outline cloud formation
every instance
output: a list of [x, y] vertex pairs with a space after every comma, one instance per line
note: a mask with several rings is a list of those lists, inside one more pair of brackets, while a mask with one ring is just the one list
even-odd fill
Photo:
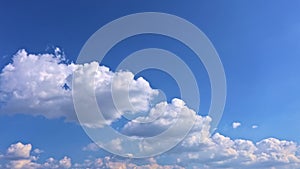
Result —
[[[225, 169], [238, 169], [242, 168], [249, 169], [255, 168], [260, 169], [298, 169], [300, 166], [300, 148], [297, 143], [291, 141], [281, 140], [274, 138], [269, 138], [256, 142], [244, 139], [232, 139], [216, 132], [212, 137], [209, 132], [210, 128], [211, 118], [207, 116], [201, 116], [197, 115], [196, 122], [194, 126], [184, 140], [171, 150], [158, 156], [154, 157], [156, 167], [168, 168], [193, 168], [216, 169], [224, 168]], [[149, 130], [165, 128], [169, 125], [172, 125], [173, 118], [168, 118], [168, 114], [159, 117], [163, 119], [161, 119], [151, 125], [151, 127], [143, 124], [139, 125], [130, 125], [123, 127], [124, 133], [130, 133], [135, 136], [151, 136], [153, 133]], [[143, 159], [143, 162], [134, 160], [128, 161], [125, 159], [120, 160], [106, 157], [108, 158], [89, 160], [88, 163], [82, 164], [77, 164], [78, 166], [85, 165], [93, 168], [97, 161], [102, 161], [101, 165], [111, 167], [116, 165], [122, 168], [129, 168], [132, 166], [139, 168], [150, 168], [151, 164], [147, 163], [150, 159]], [[97, 151], [100, 149], [96, 144], [92, 143], [84, 148], [85, 151]], [[166, 103], [165, 107], [168, 107]]]
[[[169, 151], [158, 156], [154, 157], [157, 166], [174, 168], [178, 167], [187, 168], [194, 168], [217, 169], [221, 168], [228, 169], [238, 169], [242, 168], [249, 169], [255, 168], [260, 169], [296, 169], [300, 167], [300, 148], [297, 143], [291, 141], [281, 140], [274, 138], [269, 138], [256, 142], [244, 139], [232, 139], [216, 132], [213, 136], [210, 136], [210, 128], [211, 118], [207, 116], [203, 116], [197, 115], [195, 124], [187, 136], [175, 147]], [[156, 110], [163, 110], [164, 113], [158, 119], [155, 123], [147, 124], [134, 124], [128, 123], [123, 127], [123, 132], [137, 137], [152, 136], [153, 132], [150, 130], [161, 130], [169, 127], [172, 125], [174, 118], [172, 118], [172, 104], [170, 105], [161, 103], [157, 105]], [[142, 168], [149, 164], [144, 161], [145, 165], [140, 163], [142, 162], [133, 160], [129, 162], [123, 159], [123, 163], [113, 158], [106, 158], [110, 162], [100, 163], [105, 166], [109, 163], [125, 168], [130, 168], [129, 166], [134, 164]], [[91, 143], [83, 149], [87, 151], [98, 151], [99, 147], [95, 144]], [[95, 162], [89, 161], [89, 167], [93, 166]], [[149, 113], [150, 117], [156, 113]], [[143, 159], [147, 161], [151, 159]], [[151, 149], [151, 144], [148, 145]], [[94, 159], [99, 161], [101, 159]]]
[[138, 165], [136, 160], [131, 160], [125, 159], [119, 160], [121, 159], [116, 159], [106, 156], [108, 157], [103, 158], [89, 159], [85, 160], [84, 163], [75, 163], [73, 167], [75, 169], [90, 168], [94, 169], [101, 168], [116, 169], [114, 168], [121, 169], [184, 169], [184, 167], [176, 165], [159, 164], [154, 158], [144, 159], [146, 160], [141, 161], [137, 162], [139, 163]]
[[40, 153], [42, 152], [38, 149], [32, 149], [32, 145], [30, 144], [24, 144], [20, 142], [14, 144], [12, 144], [7, 148], [6, 154], [0, 156], [0, 159], [4, 159], [4, 164], [0, 164], [1, 168], [8, 169], [60, 169], [64, 168], [67, 169], [71, 167], [72, 166], [71, 159], [65, 156], [64, 158], [60, 160], [56, 160], [52, 158], [47, 159], [44, 163], [39, 163], [37, 162], [38, 158], [37, 156], [32, 155], [32, 153]]
[[90, 168], [94, 169], [99, 168], [138, 168], [136, 169], [165, 168], [194, 168], [217, 169], [221, 168], [228, 169], [237, 169], [242, 168], [249, 169], [253, 168], [264, 169], [296, 169], [300, 167], [300, 160], [299, 147], [295, 142], [280, 140], [274, 138], [270, 138], [254, 143], [252, 141], [239, 139], [233, 140], [218, 133], [214, 134], [212, 138], [200, 138], [198, 130], [194, 130], [184, 141], [172, 150], [159, 156], [141, 159], [134, 159], [111, 156], [107, 156], [102, 158], [89, 157], [82, 163], [72, 163], [70, 158], [65, 156], [61, 160], [57, 160], [51, 157], [40, 163], [37, 162], [38, 157], [32, 155], [32, 144], [24, 144], [19, 142], [15, 144], [10, 145], [5, 154], [0, 157], [0, 159], [4, 159], [4, 163], [0, 163], [1, 167], [5, 169], [11, 168], [18, 169], [51, 169], [72, 168], [77, 169], [86, 168]]
[[[159, 134], [169, 128], [176, 123], [178, 123], [178, 120], [189, 122], [193, 122], [194, 117], [195, 118], [196, 114], [193, 110], [188, 108], [185, 104], [185, 102], [179, 99], [175, 98], [174, 98], [171, 103], [163, 102], [158, 103], [154, 107], [150, 109], [149, 113], [147, 116], [139, 117], [136, 118], [126, 124], [123, 128], [122, 132], [127, 135], [133, 136], [144, 137], [150, 137]], [[183, 125], [176, 128], [178, 134], [179, 132], [180, 134], [180, 130], [183, 130], [184, 126], [189, 126], [189, 124], [183, 123], [181, 124]], [[183, 116], [179, 117], [179, 113], [183, 114]]]
[[232, 128], [236, 129], [237, 128], [241, 126], [241, 123], [239, 122], [233, 122], [232, 124]]
[[[0, 74], [0, 114], [14, 114], [21, 113], [36, 116], [43, 116], [49, 119], [58, 118], [64, 118], [68, 121], [77, 121], [73, 105], [72, 94], [72, 74], [75, 70], [79, 74], [78, 82], [83, 90], [73, 92], [85, 92], [94, 89], [97, 100], [103, 114], [108, 121], [104, 122], [89, 114], [89, 98], [83, 98], [82, 102], [86, 103], [87, 117], [82, 123], [87, 127], [100, 127], [104, 124], [110, 124], [125, 115], [130, 115], [133, 120], [125, 124], [121, 130], [123, 134], [135, 137], [149, 137], [159, 134], [174, 125], [175, 121], [187, 121], [191, 118], [197, 119], [194, 125], [184, 139], [173, 149], [156, 157], [139, 160], [132, 159], [107, 157], [101, 158], [88, 158], [82, 163], [72, 163], [70, 158], [66, 156], [59, 160], [50, 158], [43, 162], [37, 162], [38, 157], [34, 155], [44, 152], [38, 149], [33, 150], [31, 144], [16, 143], [9, 146], [6, 152], [0, 154], [0, 159], [5, 161], [0, 164], [0, 168], [23, 168], [27, 169], [44, 168], [52, 169], [57, 168], [194, 168], [215, 169], [219, 168], [232, 169], [247, 168], [268, 169], [295, 169], [300, 168], [300, 149], [296, 142], [268, 138], [258, 142], [244, 139], [232, 139], [216, 132], [212, 137], [209, 132], [210, 128], [211, 118], [207, 116], [201, 116], [185, 105], [184, 101], [175, 98], [171, 103], [161, 102], [150, 108], [151, 100], [158, 94], [157, 90], [151, 88], [150, 84], [143, 78], [134, 79], [134, 75], [130, 71], [111, 72], [108, 67], [100, 66], [95, 62], [80, 65], [76, 64], [66, 64], [63, 57], [58, 54], [29, 54], [24, 50], [20, 50], [13, 58], [13, 62], [5, 67]], [[121, 140], [116, 139], [111, 142], [112, 146], [121, 151], [126, 145], [121, 144]], [[98, 151], [100, 147], [92, 143], [83, 148], [84, 151]], [[181, 128], [176, 128], [173, 136], [165, 139], [166, 144], [170, 139], [176, 139], [175, 135], [181, 132]], [[134, 114], [149, 111], [148, 117], [135, 117]], [[148, 145], [141, 147], [141, 151], [153, 148], [150, 142]], [[234, 122], [231, 126], [235, 128], [242, 126], [240, 122]], [[121, 99], [130, 94], [129, 103]], [[111, 94], [111, 88], [115, 89], [115, 99]], [[178, 119], [178, 112], [187, 115]], [[117, 104], [117, 108], [112, 105], [113, 101]], [[182, 123], [183, 129], [187, 124]], [[151, 123], [138, 123], [145, 121]], [[91, 81], [95, 83], [86, 83]]]
[[[97, 101], [106, 120], [105, 122], [101, 121], [91, 113], [89, 111], [91, 107], [89, 104], [91, 99], [95, 99], [92, 96], [84, 99], [82, 103], [86, 106], [86, 119], [82, 120], [83, 124], [89, 127], [101, 127], [104, 123], [109, 124], [118, 119], [128, 111], [132, 114], [147, 111], [152, 98], [158, 94], [158, 91], [151, 88], [148, 82], [142, 78], [134, 79], [134, 75], [130, 72], [126, 71], [122, 71], [114, 73], [104, 66], [99, 66], [97, 62], [87, 63], [82, 65], [76, 64], [65, 64], [64, 59], [61, 55], [47, 54], [29, 54], [24, 50], [20, 50], [13, 58], [13, 62], [4, 67], [0, 75], [0, 113], [5, 114], [15, 114], [20, 113], [35, 116], [43, 116], [49, 119], [58, 118], [64, 118], [68, 121], [75, 121], [77, 120], [73, 104], [72, 95], [72, 77], [73, 71], [80, 75], [77, 80], [81, 87], [81, 90], [73, 91], [76, 93], [84, 92], [94, 88]], [[114, 88], [114, 97], [112, 97], [111, 88]], [[123, 98], [128, 98], [128, 92], [130, 97], [129, 100]], [[117, 109], [113, 103], [118, 104]], [[95, 83], [87, 83], [91, 81]]]

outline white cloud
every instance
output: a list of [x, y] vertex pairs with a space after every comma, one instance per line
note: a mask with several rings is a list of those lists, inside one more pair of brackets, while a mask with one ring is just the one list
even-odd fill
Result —
[[[190, 132], [181, 143], [171, 150], [165, 153], [155, 157], [155, 161], [160, 161], [154, 164], [158, 168], [169, 167], [196, 168], [219, 169], [219, 168], [236, 169], [244, 168], [249, 169], [255, 168], [260, 169], [293, 169], [300, 168], [300, 147], [294, 142], [269, 138], [263, 140], [256, 143], [250, 140], [240, 139], [235, 140], [217, 133], [210, 137], [209, 132], [211, 119], [208, 117], [204, 117], [197, 115], [195, 124]], [[121, 163], [114, 159], [105, 158], [111, 162], [108, 162], [102, 159], [102, 165], [105, 165], [113, 167], [128, 167], [129, 165], [148, 168], [150, 164], [133, 161]], [[125, 125], [124, 130], [130, 130], [131, 132], [135, 131], [135, 136], [149, 136], [148, 129], [149, 125], [144, 128], [144, 125], [131, 125], [127, 126]], [[166, 114], [159, 117], [165, 120], [158, 120], [156, 124], [150, 124], [155, 129], [160, 128], [162, 125], [165, 129], [167, 125], [172, 125], [172, 118], [168, 118]], [[162, 107], [168, 107], [173, 105], [164, 104]], [[90, 161], [90, 166], [95, 164]], [[143, 130], [146, 134], [142, 134]]]
[[65, 156], [64, 158], [59, 161], [59, 166], [63, 168], [70, 168], [72, 164], [71, 163], [71, 159]]
[[32, 153], [39, 153], [42, 151], [38, 149], [36, 149], [32, 150], [32, 145], [30, 144], [24, 144], [20, 142], [19, 142], [15, 144], [11, 144], [8, 148], [6, 152], [6, 154], [2, 155], [2, 160], [3, 158], [5, 162], [4, 164], [0, 164], [2, 167], [0, 168], [11, 169], [45, 169], [43, 168], [52, 169], [59, 169], [64, 168], [68, 169], [72, 166], [71, 159], [65, 156], [64, 158], [58, 161], [53, 158], [50, 158], [43, 163], [37, 163], [38, 157], [32, 155]]
[[[129, 135], [143, 137], [153, 136], [167, 129], [178, 120], [187, 121], [191, 118], [196, 118], [195, 124], [184, 140], [173, 149], [155, 158], [144, 159], [143, 164], [139, 161], [119, 161], [115, 158], [108, 157], [102, 158], [88, 159], [81, 163], [72, 164], [70, 158], [65, 157], [60, 160], [49, 158], [44, 162], [38, 163], [36, 158], [32, 153], [40, 154], [39, 148], [32, 150], [32, 145], [20, 143], [12, 144], [2, 156], [0, 160], [5, 160], [5, 164], [1, 164], [2, 168], [26, 168], [30, 169], [41, 168], [50, 168], [54, 169], [63, 168], [166, 168], [201, 168], [214, 169], [218, 168], [247, 169], [253, 168], [260, 169], [291, 169], [300, 168], [300, 150], [298, 145], [292, 141], [279, 140], [275, 138], [268, 138], [256, 143], [245, 139], [232, 139], [216, 132], [211, 138], [209, 133], [211, 118], [199, 116], [192, 110], [188, 108], [182, 100], [175, 99], [170, 103], [162, 102], [150, 108], [151, 98], [158, 94], [156, 90], [152, 89], [147, 81], [142, 78], [134, 80], [134, 75], [128, 71], [112, 72], [106, 67], [100, 66], [95, 62], [82, 65], [60, 63], [63, 58], [49, 54], [34, 55], [22, 50], [13, 57], [13, 62], [5, 67], [0, 75], [0, 98], [1, 104], [0, 113], [12, 114], [21, 113], [35, 116], [40, 115], [50, 119], [62, 117], [69, 121], [75, 121], [75, 115], [71, 95], [71, 86], [72, 72], [76, 70], [81, 75], [78, 80], [82, 88], [78, 92], [84, 92], [94, 86], [101, 109], [109, 124], [118, 119], [128, 111], [135, 113], [150, 110], [148, 117], [138, 117], [124, 126], [122, 132]], [[91, 115], [83, 122], [88, 127], [101, 127], [104, 123], [98, 121]], [[117, 111], [112, 105], [112, 98], [110, 94], [110, 84], [116, 89], [116, 101], [119, 107]], [[119, 138], [110, 142], [118, 151], [122, 151], [124, 146]], [[88, 151], [96, 151], [100, 149], [94, 144], [90, 144], [82, 149]], [[131, 95], [129, 104], [123, 99], [128, 90]], [[242, 126], [240, 122], [234, 122], [231, 126], [235, 128]], [[179, 120], [177, 114], [182, 112], [186, 115]], [[95, 82], [95, 86], [88, 83], [92, 78]], [[174, 135], [181, 133], [181, 128], [178, 128]], [[154, 148], [150, 143], [144, 149]], [[84, 98], [87, 104], [87, 111], [89, 107], [88, 98]], [[150, 123], [136, 123], [142, 121], [153, 121]], [[183, 123], [182, 129], [189, 124]], [[174, 137], [166, 138], [165, 142]]]
[[40, 166], [36, 168], [47, 169], [60, 169], [65, 168], [67, 169], [72, 167], [71, 159], [70, 158], [65, 156], [65, 157], [60, 160], [59, 161], [51, 157], [47, 159], [44, 163], [38, 165], [40, 165]]
[[233, 122], [232, 125], [233, 128], [235, 129], [241, 126], [241, 123], [239, 122]]
[[256, 168], [263, 169], [272, 167], [278, 169], [299, 168], [300, 164], [299, 147], [295, 142], [280, 140], [273, 138], [268, 138], [256, 143], [249, 140], [240, 139], [234, 140], [217, 133], [210, 137], [206, 137], [202, 134], [205, 127], [200, 130], [194, 130], [186, 137], [182, 143], [169, 152], [164, 154], [156, 158], [171, 161], [169, 164], [175, 164], [190, 168], [196, 167], [197, 168], [231, 168], [235, 169], [242, 168]]
[[256, 125], [252, 125], [253, 130], [254, 129], [258, 128], [258, 126]]
[[131, 159], [132, 160], [126, 159], [120, 159], [109, 157], [108, 156], [103, 158], [89, 159], [86, 160], [82, 163], [75, 163], [73, 167], [74, 169], [91, 168], [108, 168], [113, 169], [117, 168], [120, 169], [132, 168], [137, 169], [153, 169], [151, 168], [160, 169], [184, 169], [184, 167], [179, 166], [175, 164], [175, 165], [160, 164], [153, 158], [139, 160]]
[[40, 168], [41, 166], [41, 165], [31, 161], [30, 159], [22, 159], [18, 160], [13, 160], [9, 162], [6, 166], [6, 168], [21, 169], [33, 169]]
[[[242, 168], [249, 169], [255, 168], [260, 169], [293, 169], [300, 168], [300, 147], [294, 142], [269, 138], [263, 140], [256, 143], [252, 142], [251, 140], [239, 139], [234, 140], [230, 138], [217, 133], [210, 137], [209, 132], [211, 119], [208, 117], [204, 117], [197, 115], [195, 124], [190, 132], [181, 143], [171, 150], [154, 158], [158, 162], [154, 164], [157, 168], [161, 167], [162, 168], [167, 167], [198, 168], [217, 169], [221, 168], [234, 169], [238, 169]], [[151, 164], [132, 161], [120, 163], [114, 159], [105, 158], [111, 162], [108, 162], [102, 159], [102, 165], [113, 167], [124, 167], [133, 166], [139, 168], [152, 166]], [[138, 125], [136, 126], [129, 126], [131, 131], [135, 130], [135, 136], [144, 136], [149, 134], [142, 134], [143, 129], [143, 125]], [[163, 118], [168, 121], [158, 120], [160, 124], [152, 125], [155, 129], [163, 126], [172, 125], [172, 118]], [[89, 162], [90, 166], [94, 165], [94, 162]], [[128, 130], [129, 129], [126, 125], [124, 129]], [[172, 106], [166, 104], [165, 107]], [[148, 131], [144, 130], [147, 133]]]
[[7, 150], [5, 155], [3, 155], [3, 158], [8, 161], [5, 166], [5, 168], [12, 168], [16, 169], [27, 168], [38, 168], [39, 166], [40, 165], [33, 162], [37, 160], [37, 157], [31, 155], [32, 145], [30, 144], [24, 144], [20, 142], [18, 142], [18, 143], [10, 145], [8, 149]]
[[[138, 78], [137, 80], [134, 80], [134, 75], [130, 72], [123, 71], [114, 73], [108, 70], [108, 68], [103, 66], [99, 67], [97, 62], [93, 62], [89, 64], [79, 65], [76, 71], [77, 77], [75, 83], [79, 88], [75, 91], [72, 92], [82, 100], [78, 101], [83, 105], [83, 110], [90, 111], [94, 107], [90, 105], [94, 99], [92, 96], [84, 94], [87, 93], [92, 92], [91, 89], [95, 87], [96, 95], [98, 99], [98, 104], [101, 111], [106, 120], [105, 122], [101, 121], [96, 113], [95, 114], [96, 110], [91, 113], [84, 114], [83, 119], [81, 119], [81, 123], [82, 123], [89, 127], [101, 127], [104, 123], [109, 124], [120, 117], [128, 112], [132, 114], [143, 112], [149, 109], [150, 102], [154, 96], [158, 95], [158, 91], [151, 88], [148, 82], [142, 78]], [[111, 92], [111, 88], [113, 86], [114, 92]], [[87, 82], [93, 82], [94, 80], [95, 86], [91, 83]], [[129, 94], [129, 101], [128, 98], [128, 92]]]
[[[157, 104], [152, 108], [150, 110], [148, 115], [144, 117], [138, 117], [127, 123], [123, 128], [122, 132], [126, 134], [127, 135], [143, 137], [147, 137], [156, 135], [164, 131], [172, 125], [179, 120], [188, 121], [196, 116], [196, 113], [192, 110], [188, 108], [182, 100], [175, 98], [174, 98], [171, 103], [163, 102]], [[180, 129], [181, 130], [185, 127], [180, 125], [177, 129], [177, 133], [181, 134], [180, 133]], [[179, 113], [183, 114], [182, 119], [179, 119], [178, 115]], [[184, 125], [188, 125], [190, 124], [186, 124]]]
[[[85, 92], [91, 88], [95, 89], [97, 100], [103, 114], [107, 121], [101, 121], [91, 113], [89, 111], [91, 107], [88, 100], [95, 99], [91, 96], [83, 100], [86, 107], [86, 119], [83, 119], [83, 124], [89, 127], [101, 127], [104, 123], [109, 124], [120, 117], [126, 112], [135, 113], [148, 110], [151, 99], [158, 94], [158, 91], [151, 88], [148, 82], [142, 78], [134, 79], [134, 75], [130, 72], [124, 71], [113, 73], [107, 67], [99, 66], [97, 62], [88, 63], [83, 65], [73, 64], [66, 64], [62, 63], [63, 59], [60, 55], [46, 54], [29, 54], [24, 50], [20, 50], [13, 58], [13, 62], [4, 67], [0, 76], [0, 103], [1, 101], [0, 113], [5, 114], [12, 114], [21, 113], [36, 116], [40, 115], [50, 119], [63, 117], [68, 121], [73, 121], [77, 120], [73, 106], [71, 86], [72, 86], [72, 73], [75, 72], [80, 75], [77, 80], [80, 85], [82, 90], [73, 91], [76, 93]], [[115, 90], [115, 96], [113, 99], [110, 91], [112, 86]], [[115, 108], [113, 102], [118, 104], [118, 109]], [[128, 98], [127, 93], [130, 95], [129, 101], [123, 98]], [[91, 81], [95, 83], [87, 83]]]
[[20, 113], [28, 114], [33, 116], [40, 115], [50, 118], [66, 117], [70, 118], [75, 116], [70, 113], [72, 108], [70, 91], [63, 89], [64, 84], [70, 84], [67, 80], [75, 66], [73, 64], [68, 66], [63, 64], [60, 64], [61, 60], [53, 55], [49, 54], [43, 54], [39, 55], [29, 54], [24, 50], [20, 50], [13, 58], [13, 62], [4, 67], [0, 76], [0, 87], [1, 97], [0, 99], [3, 103], [1, 107], [1, 113], [7, 113], [11, 114]]
[[36, 154], [40, 154], [44, 152], [44, 151], [37, 148], [32, 151]]
[[27, 144], [25, 145], [19, 142], [18, 143], [10, 145], [11, 146], [7, 149], [6, 156], [13, 159], [18, 159], [29, 158], [30, 156], [30, 152], [32, 148], [32, 145], [31, 144]]

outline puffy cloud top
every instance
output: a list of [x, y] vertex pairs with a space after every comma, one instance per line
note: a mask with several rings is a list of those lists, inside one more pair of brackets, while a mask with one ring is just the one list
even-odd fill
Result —
[[32, 145], [31, 144], [27, 144], [25, 145], [19, 142], [15, 144], [12, 144], [7, 150], [7, 156], [11, 158], [19, 158], [17, 159], [22, 158], [20, 159], [25, 158], [29, 158], [30, 156], [30, 152], [32, 148]]
[[[65, 64], [63, 59], [60, 55], [48, 54], [29, 54], [24, 50], [20, 50], [13, 58], [13, 62], [4, 67], [0, 75], [0, 102], [2, 102], [0, 106], [0, 113], [5, 113], [12, 114], [21, 113], [35, 116], [39, 115], [50, 119], [55, 118], [64, 118], [68, 121], [76, 121], [76, 116], [73, 104], [72, 96], [72, 76], [74, 71], [80, 76], [76, 79], [82, 89], [73, 92], [85, 92], [91, 88], [95, 90], [98, 103], [108, 124], [120, 118], [122, 114], [127, 112], [136, 113], [143, 111], [147, 111], [152, 98], [158, 94], [158, 91], [151, 88], [148, 82], [142, 78], [134, 79], [134, 75], [130, 72], [124, 71], [114, 73], [106, 67], [102, 66], [95, 62], [83, 64], [84, 65], [74, 64]], [[95, 99], [92, 97], [83, 99], [83, 104], [86, 104], [87, 119], [85, 119], [83, 124], [89, 127], [101, 127], [104, 122], [98, 121], [94, 116], [89, 116], [90, 104], [89, 99]], [[119, 107], [114, 107], [115, 103]], [[129, 94], [129, 100], [123, 98], [128, 98]], [[114, 89], [112, 94], [112, 88]]]

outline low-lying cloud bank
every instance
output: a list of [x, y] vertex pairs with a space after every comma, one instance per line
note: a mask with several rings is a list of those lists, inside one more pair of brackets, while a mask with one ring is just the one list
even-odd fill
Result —
[[70, 168], [72, 165], [71, 160], [70, 158], [66, 156], [61, 159], [62, 160], [57, 160], [51, 157], [47, 159], [44, 163], [38, 163], [37, 161], [39, 158], [39, 154], [43, 152], [42, 151], [38, 149], [32, 149], [32, 145], [30, 144], [24, 144], [20, 142], [14, 144], [12, 144], [8, 147], [7, 152], [0, 156], [0, 160], [5, 162], [1, 163], [0, 164], [0, 168], [11, 169], [33, 169], [42, 168], [57, 169]]

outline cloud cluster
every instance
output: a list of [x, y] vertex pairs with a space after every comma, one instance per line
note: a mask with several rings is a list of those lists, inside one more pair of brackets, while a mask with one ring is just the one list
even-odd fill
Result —
[[[279, 140], [275, 138], [268, 138], [255, 143], [250, 140], [240, 139], [234, 140], [219, 133], [210, 136], [210, 128], [211, 118], [207, 116], [201, 116], [185, 105], [184, 101], [175, 98], [171, 103], [161, 102], [151, 107], [151, 101], [158, 94], [157, 90], [151, 88], [149, 83], [143, 78], [134, 79], [134, 75], [129, 71], [112, 72], [106, 67], [100, 66], [95, 62], [83, 64], [65, 64], [62, 56], [55, 54], [29, 54], [24, 50], [20, 50], [13, 58], [13, 62], [7, 65], [0, 74], [0, 114], [12, 114], [21, 113], [36, 116], [43, 116], [50, 119], [55, 118], [64, 118], [68, 121], [77, 121], [73, 105], [72, 94], [85, 95], [91, 91], [95, 91], [97, 102], [106, 121], [101, 121], [96, 117], [89, 113], [91, 105], [90, 104], [92, 97], [83, 97], [81, 101], [85, 105], [86, 117], [82, 122], [85, 126], [94, 128], [109, 124], [119, 119], [124, 115], [132, 117], [133, 120], [124, 125], [120, 130], [124, 134], [135, 137], [150, 137], [165, 131], [181, 121], [180, 127], [176, 127], [168, 138], [158, 144], [163, 145], [174, 139], [180, 134], [185, 127], [190, 125], [192, 119], [195, 123], [184, 139], [174, 148], [167, 152], [155, 157], [141, 160], [108, 157], [88, 159], [81, 163], [72, 164], [70, 158], [65, 157], [60, 160], [49, 158], [43, 162], [37, 162], [39, 157], [35, 155], [43, 152], [38, 149], [32, 150], [32, 144], [15, 143], [11, 145], [4, 154], [0, 155], [0, 159], [6, 161], [0, 164], [1, 168], [26, 168], [30, 169], [41, 168], [157, 168], [200, 168], [215, 169], [219, 168], [230, 169], [248, 168], [267, 169], [295, 169], [300, 168], [300, 147], [292, 141]], [[115, 139], [110, 144], [121, 152], [125, 147], [121, 140]], [[75, 82], [80, 87], [77, 91], [72, 90], [72, 72], [77, 72], [78, 77]], [[92, 143], [83, 148], [84, 151], [98, 151], [100, 147]], [[141, 151], [146, 151], [155, 148], [151, 142], [146, 145], [141, 146]], [[141, 112], [149, 111], [148, 116], [141, 117], [135, 116]], [[236, 128], [242, 124], [234, 121], [231, 127]], [[115, 93], [110, 93], [113, 87]], [[129, 95], [129, 99], [123, 99]]]
[[[261, 169], [296, 169], [300, 168], [300, 148], [295, 142], [283, 140], [279, 140], [275, 138], [268, 138], [255, 143], [251, 140], [239, 139], [234, 140], [219, 133], [216, 133], [212, 136], [209, 135], [211, 118], [207, 116], [201, 116], [197, 115], [195, 124], [183, 141], [171, 150], [158, 156], [154, 157], [156, 166], [164, 168], [164, 167], [177, 168], [175, 167], [190, 168], [219, 169], [219, 168], [230, 169], [237, 169], [241, 168], [250, 169], [254, 168]], [[172, 114], [166, 113], [158, 118], [157, 122], [149, 124], [134, 124], [128, 123], [123, 129], [123, 133], [130, 133], [131, 135], [141, 137], [154, 135], [152, 130], [157, 130], [159, 131], [168, 127], [173, 123], [174, 118], [169, 118]], [[119, 168], [130, 168], [129, 165], [137, 165], [134, 167], [141, 168], [147, 166], [150, 168], [148, 163], [144, 164], [133, 160], [129, 162], [125, 160], [122, 162], [109, 158], [104, 159], [95, 159], [94, 161], [88, 160], [88, 163], [84, 164], [92, 168], [95, 165], [96, 161], [102, 160], [101, 165], [108, 166], [108, 164], [122, 166]], [[83, 148], [84, 151], [97, 151], [100, 149], [96, 144], [92, 143]], [[160, 104], [156, 110], [164, 110], [161, 108], [172, 108], [162, 112], [165, 112], [172, 110], [173, 104], [160, 103]], [[154, 114], [150, 113], [150, 118]], [[120, 146], [119, 144], [111, 146]], [[125, 147], [119, 147], [120, 150]], [[151, 159], [143, 159], [147, 161]]]
[[0, 159], [4, 159], [5, 163], [0, 163], [1, 168], [26, 169], [53, 169], [72, 168], [77, 169], [86, 168], [90, 168], [94, 169], [99, 168], [119, 168], [123, 169], [128, 168], [146, 169], [155, 168], [161, 169], [168, 168], [173, 168], [177, 169], [188, 168], [221, 169], [237, 169], [241, 168], [250, 169], [254, 168], [261, 169], [298, 169], [300, 166], [300, 159], [299, 148], [295, 142], [280, 140], [273, 138], [268, 138], [256, 143], [249, 140], [240, 140], [242, 139], [233, 140], [218, 133], [216, 133], [212, 138], [200, 138], [198, 137], [195, 129], [182, 143], [172, 150], [159, 156], [142, 159], [136, 159], [124, 158], [113, 156], [107, 156], [103, 158], [92, 158], [90, 157], [82, 163], [71, 163], [71, 159], [65, 156], [61, 160], [57, 160], [51, 157], [41, 163], [37, 163], [38, 157], [33, 155], [32, 145], [20, 143], [13, 144], [9, 147], [4, 155], [0, 156]]
[[20, 142], [18, 142], [18, 143], [10, 145], [5, 154], [1, 156], [0, 155], [0, 159], [2, 159], [5, 161], [4, 164], [0, 164], [1, 168], [8, 169], [56, 169], [60, 169], [64, 168], [67, 169], [71, 167], [72, 166], [71, 159], [65, 156], [64, 158], [60, 160], [56, 160], [52, 158], [47, 159], [44, 163], [39, 163], [37, 162], [38, 158], [39, 157], [32, 154], [37, 154], [41, 153], [41, 150], [37, 149], [32, 150], [32, 145], [30, 144], [24, 144]]
[[138, 160], [122, 159], [122, 160], [106, 156], [108, 157], [92, 159], [87, 159], [82, 163], [75, 163], [73, 166], [74, 169], [90, 168], [94, 169], [101, 168], [116, 169], [114, 168], [121, 169], [184, 169], [184, 167], [176, 165], [159, 164], [154, 158], [151, 158], [142, 160]]
[[239, 139], [233, 140], [230, 138], [217, 133], [209, 138], [201, 138], [197, 132], [191, 132], [181, 144], [167, 154], [161, 156], [169, 160], [173, 159], [173, 163], [179, 162], [182, 166], [186, 166], [200, 168], [256, 168], [263, 169], [268, 168], [272, 169], [276, 168], [280, 169], [287, 168], [291, 168], [295, 169], [300, 167], [300, 159], [299, 148], [296, 143], [289, 141], [284, 141], [273, 138], [268, 138], [256, 143], [249, 140]]

